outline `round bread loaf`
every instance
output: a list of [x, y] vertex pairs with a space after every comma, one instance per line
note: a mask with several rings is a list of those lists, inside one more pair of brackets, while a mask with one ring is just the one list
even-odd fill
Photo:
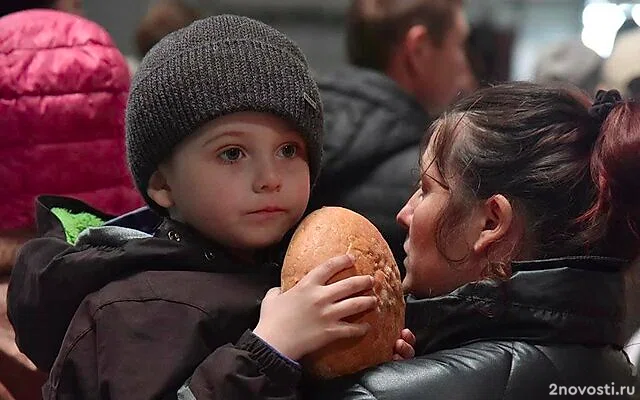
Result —
[[328, 283], [332, 283], [356, 275], [370, 275], [374, 277], [373, 291], [378, 301], [375, 309], [344, 319], [349, 322], [368, 323], [371, 328], [365, 336], [360, 338], [339, 340], [334, 342], [322, 349], [305, 357], [302, 362], [306, 370], [313, 376], [326, 379], [353, 373], [368, 367], [392, 360], [395, 342], [399, 337], [405, 321], [405, 306], [400, 279], [400, 274], [389, 246], [375, 226], [363, 216], [348, 209], [337, 207], [324, 207], [308, 215], [295, 231], [285, 257], [281, 277], [281, 285], [283, 292], [289, 289], [297, 283], [311, 270], [334, 256], [350, 254], [355, 257], [354, 267], [345, 270], [334, 276]]

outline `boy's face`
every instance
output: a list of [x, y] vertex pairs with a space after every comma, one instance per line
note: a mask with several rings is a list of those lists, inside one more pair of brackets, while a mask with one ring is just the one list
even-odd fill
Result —
[[169, 161], [160, 167], [150, 182], [149, 196], [162, 206], [170, 209], [173, 217], [191, 226], [209, 238], [231, 249], [249, 250], [267, 247], [280, 241], [285, 233], [300, 219], [307, 205], [310, 189], [310, 177], [305, 143], [300, 134], [281, 118], [269, 114], [253, 112], [242, 112], [221, 117], [203, 126], [200, 130], [180, 144]]

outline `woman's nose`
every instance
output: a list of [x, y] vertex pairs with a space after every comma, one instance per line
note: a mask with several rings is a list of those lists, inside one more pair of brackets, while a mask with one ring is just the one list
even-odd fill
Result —
[[396, 220], [399, 225], [408, 230], [413, 216], [413, 207], [412, 203], [413, 195], [407, 202], [404, 206], [399, 212], [396, 217]]

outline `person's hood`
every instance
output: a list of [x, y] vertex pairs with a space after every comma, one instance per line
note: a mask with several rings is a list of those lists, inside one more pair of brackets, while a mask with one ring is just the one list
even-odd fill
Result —
[[427, 112], [413, 96], [402, 89], [389, 77], [376, 71], [349, 66], [319, 79], [319, 85], [325, 110], [325, 141], [324, 145], [326, 157], [324, 163], [329, 171], [346, 171], [374, 167], [370, 163], [387, 159], [389, 155], [410, 147], [418, 147], [425, 136], [431, 120]]
[[0, 205], [0, 231], [29, 228], [33, 227], [35, 198], [42, 194], [75, 196], [108, 213], [119, 214], [130, 211], [144, 204], [132, 182], [125, 158], [124, 117], [130, 79], [127, 63], [107, 32], [97, 24], [79, 16], [52, 10], [35, 9], [16, 13], [0, 18], [0, 151], [0, 180], [3, 196]]

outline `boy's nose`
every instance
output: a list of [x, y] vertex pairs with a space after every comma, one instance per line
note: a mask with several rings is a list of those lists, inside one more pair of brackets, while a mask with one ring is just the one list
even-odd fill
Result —
[[265, 165], [258, 168], [257, 174], [254, 183], [253, 188], [256, 193], [265, 192], [270, 192], [279, 191], [282, 184], [282, 180], [280, 174], [277, 169], [275, 165]]

